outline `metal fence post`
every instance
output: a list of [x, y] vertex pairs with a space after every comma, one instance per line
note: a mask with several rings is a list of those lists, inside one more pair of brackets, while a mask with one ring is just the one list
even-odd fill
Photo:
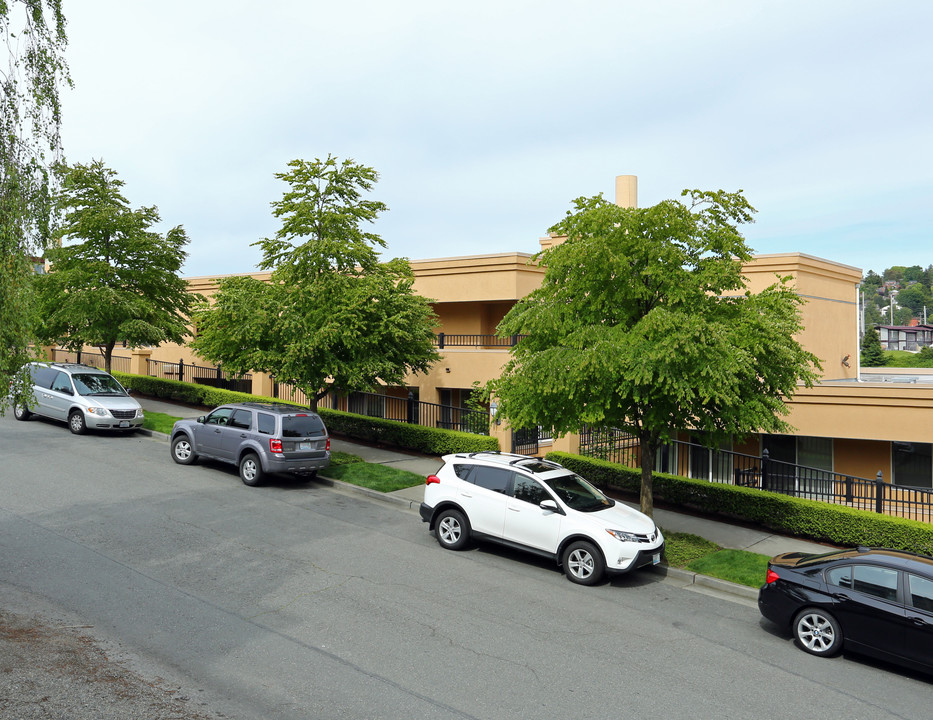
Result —
[[850, 476], [846, 476], [845, 481], [845, 499], [847, 503], [853, 503], [853, 480]]
[[885, 486], [886, 484], [883, 480], [883, 476], [882, 471], [879, 470], [877, 474], [875, 483], [876, 487], [875, 507], [875, 511], [880, 514], [883, 514], [884, 510], [884, 502]]
[[184, 378], [184, 363], [183, 358], [180, 358], [178, 368], [178, 380], [183, 382]]
[[414, 399], [413, 392], [409, 390], [407, 398], [407, 424], [413, 424], [414, 420]]
[[769, 467], [768, 469], [769, 453], [766, 447], [762, 452], [760, 461], [761, 469], [761, 486], [762, 490], [769, 490]]
[[445, 336], [445, 332], [440, 332], [437, 337], [438, 339], [438, 345], [439, 349], [444, 349]]

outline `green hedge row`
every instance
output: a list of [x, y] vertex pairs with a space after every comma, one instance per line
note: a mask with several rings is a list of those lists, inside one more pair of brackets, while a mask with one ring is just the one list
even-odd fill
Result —
[[[833, 504], [818, 502], [755, 489], [655, 473], [653, 483], [654, 497], [668, 505], [685, 507], [709, 515], [752, 522], [779, 533], [847, 547], [864, 546], [885, 547], [933, 555], [933, 526], [922, 522], [893, 517]], [[638, 494], [641, 482], [640, 471], [600, 460], [561, 452], [550, 452], [547, 457], [582, 475], [596, 485]]]
[[[499, 449], [497, 439], [488, 436], [409, 424], [396, 421], [370, 417], [324, 408], [317, 408], [330, 433], [362, 441], [390, 445], [398, 448], [435, 455], [459, 452], [495, 451]], [[196, 384], [161, 378], [114, 372], [113, 374], [123, 385], [143, 394], [168, 400], [207, 407], [212, 407], [226, 403], [250, 401], [283, 402], [277, 398], [263, 397]]]

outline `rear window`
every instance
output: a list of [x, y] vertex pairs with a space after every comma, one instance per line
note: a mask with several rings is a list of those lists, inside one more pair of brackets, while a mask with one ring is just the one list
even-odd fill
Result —
[[306, 415], [282, 416], [282, 436], [299, 438], [322, 434], [325, 430], [324, 425], [320, 417], [315, 414], [310, 414]]
[[51, 368], [34, 366], [33, 371], [33, 380], [36, 385], [45, 388], [50, 388], [53, 381], [58, 373], [58, 371]]

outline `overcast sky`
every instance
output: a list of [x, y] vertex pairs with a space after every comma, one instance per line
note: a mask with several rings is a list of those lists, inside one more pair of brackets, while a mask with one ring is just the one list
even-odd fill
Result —
[[613, 200], [616, 174], [638, 175], [640, 207], [678, 196], [683, 188], [743, 190], [759, 215], [744, 231], [754, 253], [802, 252], [878, 272], [891, 265], [933, 264], [933, 124], [933, 1], [581, 0], [422, 1], [212, 0], [65, 0], [73, 90], [65, 90], [63, 139], [68, 162], [102, 159], [122, 177], [131, 205], [158, 205], [165, 229], [181, 223], [191, 238], [185, 276], [252, 272], [261, 256], [253, 243], [279, 229], [269, 207], [287, 187], [273, 176], [295, 158], [346, 157], [376, 168], [381, 178], [370, 196], [390, 206], [373, 228], [388, 244], [383, 256], [416, 259], [539, 249], [538, 239], [568, 211], [575, 196], [602, 194]]

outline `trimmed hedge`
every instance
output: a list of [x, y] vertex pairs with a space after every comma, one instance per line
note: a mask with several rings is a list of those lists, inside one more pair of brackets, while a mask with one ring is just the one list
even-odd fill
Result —
[[[499, 451], [498, 440], [493, 437], [437, 428], [432, 428], [379, 418], [375, 418], [319, 407], [317, 411], [327, 425], [329, 432], [358, 440], [389, 445], [399, 448], [435, 455], [459, 452]], [[280, 399], [259, 396], [174, 380], [115, 372], [113, 374], [123, 385], [143, 394], [189, 404], [211, 407], [227, 403], [252, 401], [273, 402], [285, 402]]]
[[[847, 547], [863, 545], [904, 550], [933, 556], [933, 527], [926, 523], [825, 503], [744, 487], [655, 473], [653, 481], [654, 498], [670, 505], [693, 509], [709, 515], [752, 522], [779, 533]], [[638, 495], [641, 483], [640, 471], [597, 459], [556, 451], [548, 454], [547, 458], [555, 461], [585, 477], [595, 484]]]

